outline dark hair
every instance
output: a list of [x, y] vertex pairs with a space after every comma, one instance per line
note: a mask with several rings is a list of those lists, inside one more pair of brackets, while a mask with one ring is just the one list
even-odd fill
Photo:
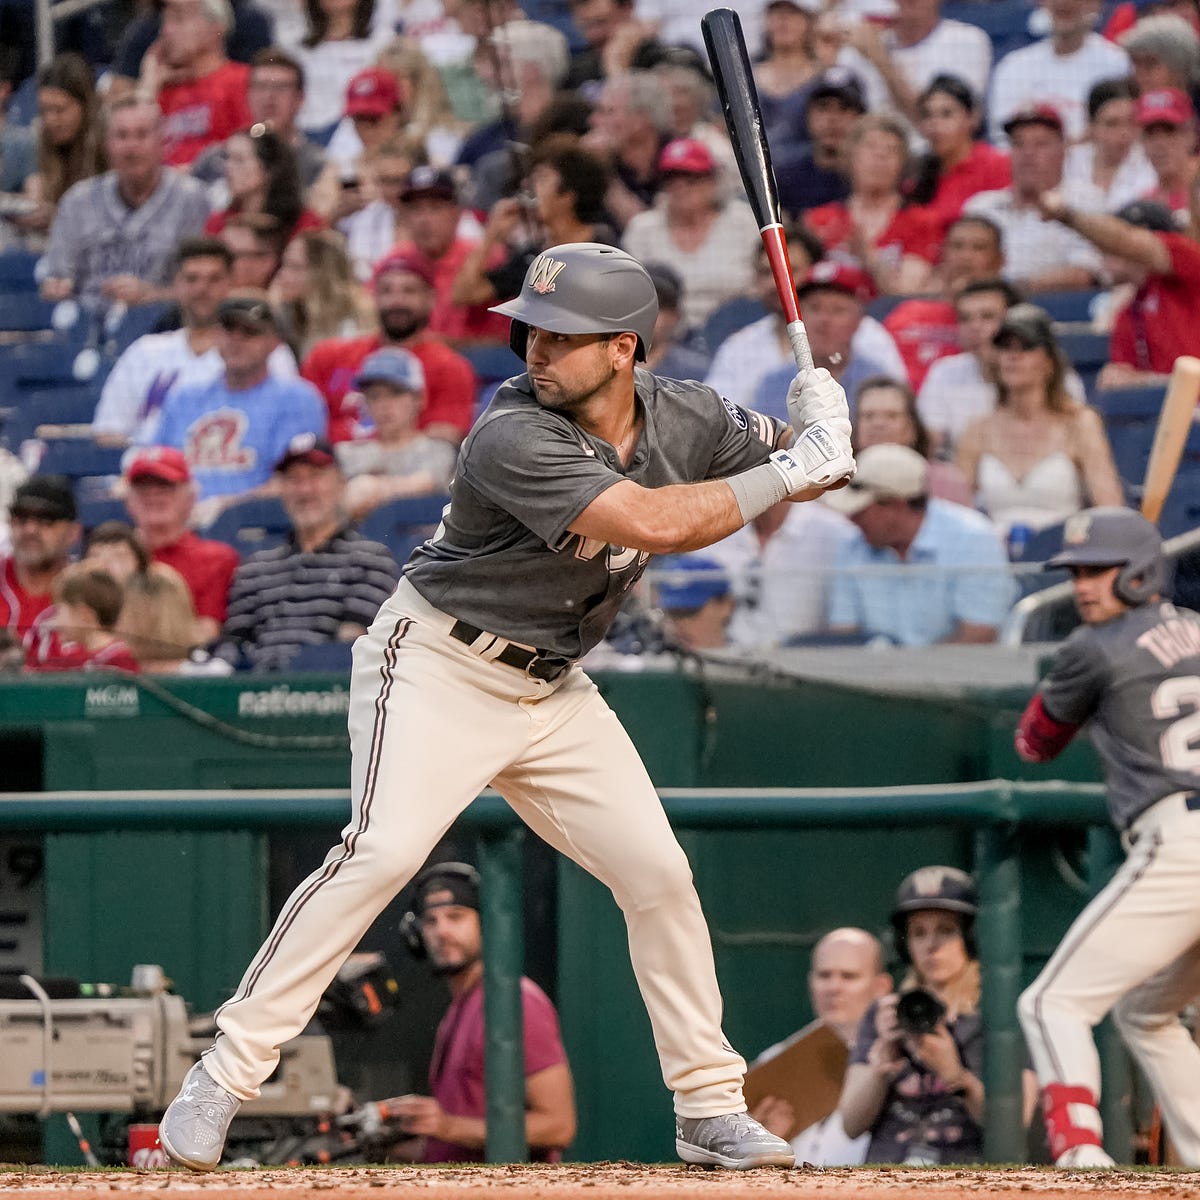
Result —
[[233, 255], [227, 246], [217, 238], [204, 236], [193, 236], [181, 239], [177, 246], [174, 271], [176, 272], [188, 261], [198, 258], [219, 258], [228, 270], [233, 268]]
[[591, 105], [580, 96], [569, 93], [558, 93], [550, 102], [546, 108], [535, 120], [529, 130], [529, 144], [534, 147], [543, 140], [555, 134], [572, 134], [581, 137], [589, 132]]
[[1103, 107], [1112, 101], [1121, 99], [1136, 100], [1139, 93], [1137, 85], [1132, 77], [1104, 79], [1092, 86], [1088, 95], [1087, 105], [1089, 120], [1094, 121]]
[[93, 611], [101, 628], [106, 631], [111, 631], [117, 623], [124, 600], [123, 589], [108, 571], [79, 565], [63, 573], [55, 588], [55, 598], [58, 603], [83, 605]]
[[1024, 297], [1009, 281], [999, 277], [989, 277], [984, 279], [974, 280], [964, 285], [956, 294], [954, 298], [955, 302], [965, 297], [981, 294], [998, 293], [1004, 296], [1006, 308], [1010, 308], [1023, 301]]
[[1001, 228], [995, 220], [983, 214], [965, 213], [956, 218], [952, 221], [947, 230], [946, 237], [958, 226], [964, 224], [974, 224], [985, 228], [992, 237], [998, 250], [1003, 251], [1003, 233]]
[[[856, 394], [856, 406], [861, 413], [862, 397], [869, 391], [886, 389], [898, 392], [903, 398], [906, 415], [912, 424], [914, 431], [914, 443], [912, 448], [924, 458], [929, 458], [930, 442], [930, 435], [917, 410], [916, 394], [908, 383], [886, 374], [881, 373], [869, 377], [859, 385]], [[854, 439], [857, 444], [857, 425]]]
[[593, 225], [605, 217], [604, 198], [611, 174], [604, 161], [583, 146], [579, 138], [565, 133], [550, 135], [534, 146], [530, 156], [529, 171], [538, 166], [546, 166], [557, 172], [561, 181], [561, 190], [573, 194], [575, 215], [580, 222]]
[[268, 244], [277, 259], [281, 258], [288, 239], [278, 219], [266, 213], [233, 214], [225, 224], [225, 229], [238, 228], [249, 230], [260, 241]]
[[251, 69], [272, 67], [286, 69], [293, 74], [297, 91], [304, 93], [306, 85], [305, 72], [303, 66], [299, 61], [276, 46], [270, 46], [256, 53], [250, 63]]
[[[308, 20], [309, 31], [301, 44], [310, 49], [314, 47], [324, 40], [329, 30], [329, 21], [318, 0], [305, 0], [305, 7]], [[364, 40], [370, 36], [372, 19], [374, 14], [374, 0], [357, 0], [353, 20], [351, 39]]]
[[[922, 113], [927, 102], [935, 95], [944, 95], [960, 106], [969, 116], [978, 117], [979, 103], [972, 88], [958, 76], [944, 73], [934, 77], [918, 98], [918, 111]], [[933, 152], [924, 155], [917, 163], [909, 196], [910, 204], [926, 205], [932, 202], [939, 186], [943, 168], [942, 162]]]
[[104, 172], [106, 163], [98, 116], [99, 102], [96, 94], [94, 73], [90, 65], [78, 54], [68, 52], [58, 55], [38, 71], [37, 89], [54, 89], [64, 92], [79, 104], [82, 110], [79, 129], [67, 144], [61, 146], [51, 143], [44, 127], [39, 130], [37, 152], [39, 173], [42, 177], [44, 197], [50, 203], [57, 204], [67, 190], [76, 183]]
[[286, 241], [290, 237], [304, 209], [303, 193], [295, 151], [285, 140], [265, 125], [257, 124], [238, 135], [248, 139], [267, 177], [263, 211], [278, 220]]
[[126, 545], [135, 557], [138, 572], [145, 572], [149, 566], [150, 558], [142, 544], [138, 539], [132, 526], [122, 521], [113, 520], [102, 523], [89, 531], [85, 538], [84, 555], [94, 546], [103, 545]]

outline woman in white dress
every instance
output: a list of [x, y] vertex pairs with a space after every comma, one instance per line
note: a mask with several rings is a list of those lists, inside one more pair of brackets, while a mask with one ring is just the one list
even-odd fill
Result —
[[1064, 385], [1066, 363], [1055, 339], [1049, 315], [1032, 304], [1020, 304], [1011, 308], [993, 340], [997, 348], [998, 402], [995, 410], [967, 427], [959, 441], [957, 463], [977, 496], [978, 505], [1006, 537], [1014, 525], [1036, 530], [1061, 522], [1074, 513], [1092, 505], [1123, 505], [1124, 495], [1101, 418], [1095, 410], [1071, 398]]

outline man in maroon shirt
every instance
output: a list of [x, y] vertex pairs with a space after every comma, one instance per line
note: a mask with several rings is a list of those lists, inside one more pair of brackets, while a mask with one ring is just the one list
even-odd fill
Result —
[[383, 347], [409, 350], [421, 361], [426, 383], [426, 402], [418, 418], [418, 428], [428, 436], [440, 437], [458, 445], [471, 425], [477, 397], [477, 382], [470, 364], [460, 355], [428, 334], [428, 323], [436, 301], [433, 278], [425, 264], [410, 254], [395, 250], [377, 263], [372, 278], [381, 333], [346, 339], [328, 339], [315, 345], [304, 362], [300, 374], [322, 392], [330, 411], [328, 435], [331, 442], [369, 438], [373, 432], [361, 394], [351, 389], [353, 380], [366, 356]]
[[54, 476], [34, 476], [15, 489], [9, 512], [12, 547], [11, 555], [0, 559], [0, 631], [7, 630], [10, 638], [22, 640], [39, 615], [51, 605], [53, 582], [67, 566], [70, 552], [80, 533], [74, 496], [66, 479]]
[[230, 583], [240, 560], [236, 551], [226, 543], [200, 538], [188, 528], [197, 493], [184, 453], [172, 447], [148, 447], [139, 451], [128, 464], [125, 477], [129, 486], [125, 504], [139, 539], [154, 560], [176, 569], [188, 585], [197, 614], [197, 634], [206, 644], [216, 639], [225, 620]]
[[[394, 1156], [425, 1162], [483, 1161], [486, 1142], [484, 1063], [483, 971], [478, 873], [464, 863], [441, 863], [427, 868], [414, 881], [413, 907], [401, 926], [410, 949], [449, 982], [452, 1001], [438, 1028], [430, 1068], [431, 1096], [403, 1096], [387, 1104], [410, 1140], [392, 1148]], [[538, 986], [524, 976], [521, 980], [526, 1088], [526, 1138], [534, 1161], [557, 1161], [575, 1136], [576, 1118], [572, 1078], [552, 1003]]]
[[1169, 208], [1154, 200], [1133, 201], [1115, 215], [1076, 212], [1054, 191], [1042, 195], [1038, 204], [1045, 217], [1070, 227], [1103, 252], [1110, 277], [1117, 283], [1130, 283], [1137, 287], [1133, 297], [1117, 316], [1113, 326], [1108, 362], [1097, 376], [1098, 388], [1112, 389], [1164, 382], [1179, 355], [1200, 355], [1200, 327], [1196, 320], [1196, 296], [1200, 286], [1200, 245], [1178, 230]]

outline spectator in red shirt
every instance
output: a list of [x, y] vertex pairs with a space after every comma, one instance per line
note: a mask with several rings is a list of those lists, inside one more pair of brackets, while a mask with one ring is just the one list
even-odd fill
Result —
[[12, 547], [11, 555], [0, 559], [0, 629], [6, 629], [18, 639], [24, 638], [40, 614], [51, 606], [53, 582], [67, 566], [70, 553], [80, 534], [75, 500], [67, 479], [55, 476], [34, 476], [15, 488], [9, 511]]
[[186, 581], [196, 612], [196, 636], [192, 644], [207, 644], [215, 640], [226, 617], [229, 588], [240, 558], [235, 550], [223, 542], [201, 538], [188, 527], [196, 499], [196, 490], [185, 455], [173, 447], [148, 447], [139, 451], [129, 462], [125, 474], [128, 490], [125, 503], [139, 540], [154, 561], [174, 568]]
[[[484, 1079], [484, 1025], [482, 940], [478, 873], [469, 864], [443, 862], [427, 868], [414, 881], [413, 907], [401, 926], [412, 954], [424, 960], [448, 983], [452, 1001], [438, 1028], [430, 1068], [430, 1096], [409, 1095], [389, 1103], [409, 1141], [392, 1148], [396, 1157], [426, 1162], [483, 1162], [487, 1136]], [[572, 1077], [552, 1003], [535, 983], [524, 977], [520, 981], [523, 1022], [525, 1136], [534, 1161], [558, 1161], [575, 1136], [576, 1116]]]
[[908, 377], [915, 390], [920, 388], [930, 367], [936, 360], [959, 352], [958, 323], [954, 300], [963, 287], [977, 280], [990, 278], [1000, 273], [1004, 262], [999, 228], [987, 218], [969, 215], [958, 218], [952, 225], [943, 246], [942, 258], [929, 282], [935, 289], [931, 295], [902, 301], [886, 316], [883, 323], [903, 357]]
[[1155, 201], [1135, 201], [1114, 215], [1076, 212], [1056, 192], [1043, 193], [1038, 205], [1046, 218], [1060, 222], [1080, 234], [1105, 254], [1107, 268], [1116, 282], [1133, 283], [1137, 288], [1131, 301], [1115, 318], [1108, 361], [1097, 377], [1098, 388], [1110, 389], [1164, 381], [1178, 356], [1200, 354], [1200, 327], [1196, 319], [1196, 297], [1200, 289], [1200, 245], [1178, 230], [1170, 210]]
[[225, 54], [225, 35], [233, 24], [233, 12], [228, 0], [164, 0], [159, 38], [143, 68], [159, 81], [158, 100], [163, 116], [164, 162], [172, 166], [187, 166], [207, 147], [217, 143], [251, 122], [247, 96], [249, 69], [245, 64], [229, 62]]
[[1189, 216], [1189, 195], [1191, 187], [1200, 170], [1200, 162], [1196, 158], [1196, 121], [1193, 105], [1186, 93], [1175, 87], [1146, 92], [1138, 99], [1136, 113], [1143, 147], [1156, 176], [1156, 186], [1147, 193], [1147, 198], [1160, 202], [1172, 211], [1178, 227], [1186, 226]]
[[926, 206], [936, 220], [939, 237], [944, 237], [968, 198], [978, 192], [1009, 187], [1012, 180], [1008, 154], [986, 143], [976, 140], [981, 122], [980, 105], [971, 88], [955, 75], [938, 75], [919, 97], [920, 130], [930, 147], [930, 152], [921, 163], [918, 178], [910, 197], [912, 203]]
[[[401, 209], [410, 237], [396, 245], [395, 252], [409, 256], [425, 266], [434, 281], [436, 299], [428, 329], [452, 342], [507, 342], [507, 319], [489, 311], [485, 305], [458, 305], [452, 298], [454, 283], [462, 266], [476, 248], [477, 242], [457, 236], [463, 211], [452, 175], [430, 166], [418, 166], [411, 171], [400, 196]], [[502, 258], [498, 252], [490, 265], [498, 266]]]
[[66, 569], [56, 579], [53, 591], [54, 605], [39, 616], [27, 641], [25, 669], [36, 672], [118, 669], [137, 673], [139, 665], [127, 646], [114, 631], [121, 612], [124, 596], [122, 587], [106, 570], [80, 563]]
[[372, 427], [360, 393], [352, 389], [353, 380], [365, 357], [384, 347], [410, 350], [420, 361], [425, 375], [426, 403], [418, 420], [418, 429], [430, 436], [441, 437], [457, 445], [471, 426], [477, 395], [477, 381], [468, 361], [426, 332], [436, 297], [433, 277], [425, 263], [408, 254], [393, 252], [378, 263], [372, 276], [380, 333], [351, 339], [333, 339], [317, 344], [302, 365], [301, 375], [319, 389], [327, 402], [330, 416], [328, 436], [333, 443], [371, 436]]
[[937, 256], [940, 239], [935, 218], [924, 208], [906, 205], [900, 186], [907, 170], [909, 157], [907, 133], [899, 120], [889, 114], [875, 113], [864, 116], [855, 126], [845, 147], [851, 193], [846, 201], [827, 204], [807, 212], [806, 223], [820, 239], [829, 257], [860, 266], [871, 275], [880, 294], [906, 295], [922, 291]]

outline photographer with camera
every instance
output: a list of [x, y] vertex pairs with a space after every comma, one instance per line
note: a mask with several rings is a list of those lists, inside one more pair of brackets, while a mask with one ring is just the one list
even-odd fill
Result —
[[974, 885], [966, 872], [945, 866], [929, 866], [911, 873], [900, 885], [891, 916], [896, 950], [909, 969], [898, 991], [875, 1002], [862, 1018], [838, 1108], [848, 1137], [872, 1133], [866, 1161], [924, 1165], [981, 1161], [983, 1146], [984, 1087], [981, 1079], [983, 1046], [979, 1012], [980, 973], [973, 931], [978, 902]]

